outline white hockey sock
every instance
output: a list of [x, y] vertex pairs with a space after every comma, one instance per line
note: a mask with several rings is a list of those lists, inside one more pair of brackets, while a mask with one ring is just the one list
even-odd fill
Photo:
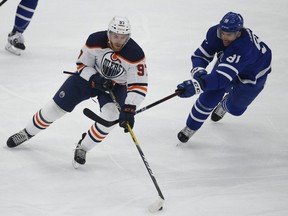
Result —
[[[86, 136], [83, 140], [81, 144], [81, 146], [85, 151], [89, 151], [93, 148], [104, 139], [115, 126], [115, 125], [111, 127], [106, 127], [100, 124], [96, 123], [90, 127]], [[119, 118], [119, 112], [116, 107], [113, 103], [106, 103], [102, 108], [100, 114], [101, 117], [109, 121], [113, 121]]]
[[47, 128], [56, 120], [60, 118], [67, 113], [66, 112], [58, 106], [54, 101], [55, 100], [51, 100], [41, 109], [37, 112], [36, 112], [31, 121], [27, 124], [26, 128], [25, 128], [28, 133], [32, 136], [36, 135], [38, 133], [43, 130]]

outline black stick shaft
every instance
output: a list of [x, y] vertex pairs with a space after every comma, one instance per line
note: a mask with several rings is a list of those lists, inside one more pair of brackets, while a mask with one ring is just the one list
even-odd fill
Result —
[[153, 103], [142, 108], [136, 111], [136, 115], [137, 114], [153, 107], [172, 98], [180, 94], [180, 91], [176, 91], [176, 92], [159, 100], [154, 102], [155, 103]]
[[[120, 121], [118, 120], [112, 121], [108, 121], [102, 118], [89, 109], [87, 108], [86, 107], [83, 111], [84, 114], [89, 118], [93, 120], [98, 123], [107, 127], [110, 127], [118, 123]], [[174, 93], [159, 100], [138, 110], [137, 109], [136, 114], [140, 113], [161, 103], [176, 96], [181, 92], [178, 91]]]
[[0, 6], [1, 6], [8, 0], [4, 0], [0, 2]]
[[[152, 181], [157, 191], [159, 196], [164, 200], [165, 200], [163, 195], [157, 182], [155, 177], [143, 152], [132, 129], [129, 123], [127, 123], [127, 127], [130, 134], [134, 142], [141, 157], [147, 170]], [[110, 95], [111, 98], [114, 103], [119, 111], [119, 112], [121, 111], [121, 107], [120, 106], [117, 102], [114, 93], [111, 91], [109, 91]]]

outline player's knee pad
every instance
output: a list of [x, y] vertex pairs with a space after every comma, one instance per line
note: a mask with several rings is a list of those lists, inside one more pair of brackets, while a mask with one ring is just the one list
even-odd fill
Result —
[[223, 97], [223, 96], [225, 93], [225, 89], [221, 89], [217, 90], [209, 91], [204, 92], [200, 95], [198, 100], [202, 107], [203, 106], [206, 110], [212, 109], [220, 102]]
[[[101, 108], [100, 117], [108, 121], [113, 121], [118, 119], [119, 117], [119, 112], [117, 108], [114, 103], [110, 102], [108, 103], [107, 103]], [[106, 127], [100, 124], [97, 124], [99, 129], [106, 133], [109, 133], [115, 126], [115, 125], [110, 127]]]
[[246, 111], [247, 107], [243, 108], [245, 107], [237, 107], [233, 105], [232, 104], [227, 102], [226, 104], [228, 111], [231, 115], [238, 116], [240, 116]]
[[110, 102], [112, 103], [106, 103], [101, 109], [101, 111], [100, 116], [105, 119], [109, 121], [113, 121], [119, 118], [119, 112], [117, 108], [114, 103]]
[[23, 0], [19, 3], [22, 5], [27, 7], [31, 9], [35, 9], [38, 3], [38, 0]]
[[55, 100], [51, 100], [41, 109], [41, 113], [43, 117], [46, 121], [53, 122], [58, 119], [62, 117], [62, 116], [66, 114], [66, 111], [65, 111], [58, 106], [54, 101]]

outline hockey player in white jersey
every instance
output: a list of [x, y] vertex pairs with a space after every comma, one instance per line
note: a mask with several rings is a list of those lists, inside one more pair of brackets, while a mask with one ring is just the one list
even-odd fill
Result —
[[[77, 104], [92, 97], [97, 97], [101, 110], [100, 116], [106, 120], [113, 121], [119, 119], [119, 124], [127, 133], [127, 122], [133, 129], [135, 111], [137, 106], [142, 102], [146, 95], [148, 85], [147, 83], [148, 79], [144, 53], [142, 49], [131, 37], [131, 28], [128, 19], [124, 17], [114, 17], [109, 24], [108, 31], [102, 31], [91, 34], [82, 48], [79, 56], [77, 60], [77, 70], [76, 74], [69, 77], [60, 88], [51, 101], [36, 113], [24, 129], [10, 137], [7, 142], [7, 146], [12, 148], [17, 146], [28, 140], [41, 131], [49, 127], [53, 122], [74, 109]], [[89, 151], [104, 139], [114, 127], [105, 127], [99, 124], [94, 123], [87, 132], [83, 133], [82, 137], [75, 150], [74, 159], [78, 164], [85, 164], [86, 160], [86, 152]], [[118, 110], [107, 92], [111, 90], [114, 94], [117, 101], [121, 106], [120, 115]]]

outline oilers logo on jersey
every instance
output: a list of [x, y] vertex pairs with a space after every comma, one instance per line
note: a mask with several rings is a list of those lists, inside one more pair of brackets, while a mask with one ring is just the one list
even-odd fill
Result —
[[125, 70], [121, 64], [121, 60], [118, 57], [116, 53], [112, 52], [107, 52], [103, 57], [101, 63], [102, 67], [101, 68], [101, 73], [105, 78], [109, 78], [112, 79], [121, 76], [125, 71]]

